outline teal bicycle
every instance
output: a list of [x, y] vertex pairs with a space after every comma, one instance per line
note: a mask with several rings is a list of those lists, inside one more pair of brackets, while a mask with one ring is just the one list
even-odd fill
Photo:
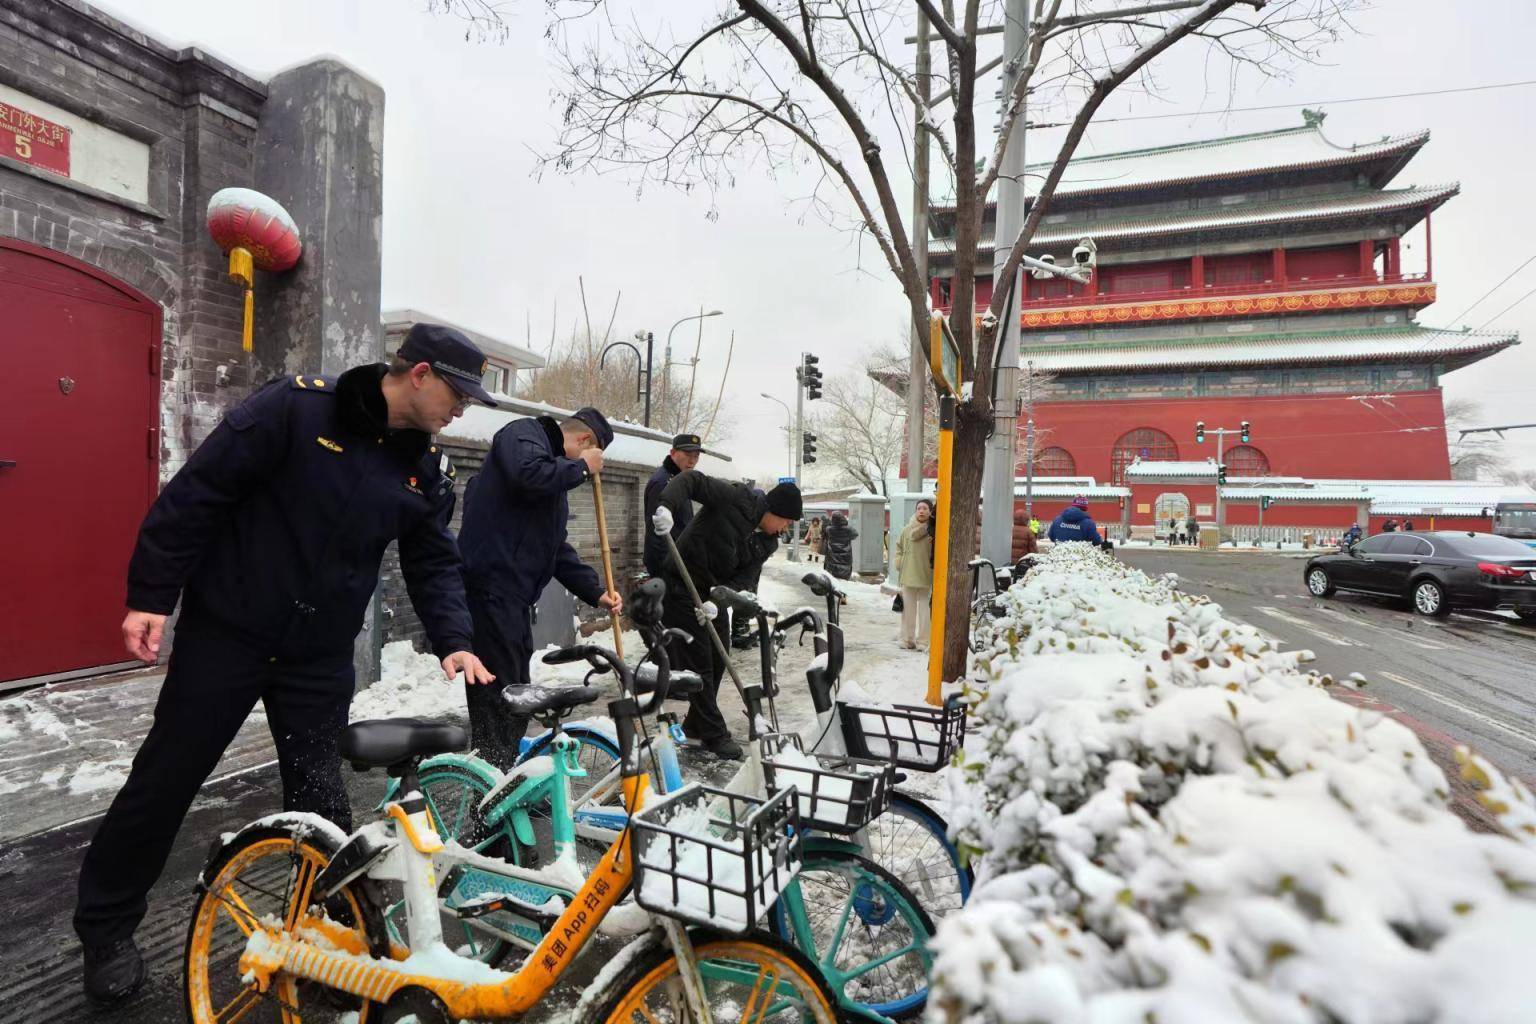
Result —
[[[893, 774], [889, 763], [849, 758], [812, 761], [798, 751], [799, 739], [761, 729], [776, 718], [770, 697], [765, 711], [762, 686], [743, 687], [753, 739], [748, 760], [725, 790], [751, 796], [799, 785], [801, 819], [818, 830], [805, 833], [803, 868], [770, 910], [774, 929], [817, 963], [846, 1015], [874, 1022], [907, 1019], [920, 1014], [926, 1002], [933, 922], [911, 890], [842, 835], [860, 828], [886, 808]], [[514, 714], [534, 709], [547, 732], [513, 770], [505, 774], [472, 755], [448, 754], [426, 760], [419, 768], [420, 785], [441, 835], [488, 861], [480, 871], [472, 861], [439, 891], [445, 934], [460, 953], [493, 965], [534, 938], [519, 921], [457, 912], [506, 888], [494, 864], [507, 862], [582, 875], [596, 856], [630, 825], [623, 806], [605, 803], [610, 778], [593, 779], [581, 756], [592, 748], [590, 725], [579, 735], [569, 735], [561, 720], [599, 693], [587, 685], [562, 690], [536, 686], [510, 688], [504, 693]], [[646, 657], [630, 675], [639, 694], [666, 685], [672, 697], [686, 697], [703, 687], [697, 674], [670, 670], [667, 642], [688, 642], [687, 635], [660, 625], [663, 582], [651, 579], [635, 589], [626, 606], [649, 644]], [[663, 727], [652, 737], [643, 726], [638, 749], [649, 761], [660, 793], [676, 793], [685, 786], [677, 760], [676, 717], [663, 711], [655, 720]], [[604, 921], [604, 931], [620, 935], [631, 921], [643, 929], [648, 916], [635, 905], [629, 914], [622, 905]], [[603, 660], [585, 659], [585, 647], [554, 651], [544, 659], [551, 664], [588, 660], [593, 666], [586, 683], [608, 670]], [[404, 905], [386, 908], [385, 921], [392, 927], [404, 927]]]

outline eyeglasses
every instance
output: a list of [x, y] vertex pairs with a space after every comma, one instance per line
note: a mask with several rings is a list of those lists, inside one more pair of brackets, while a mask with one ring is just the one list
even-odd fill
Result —
[[447, 377], [434, 371], [434, 375], [438, 377], [448, 388], [457, 400], [454, 407], [454, 412], [462, 412], [467, 410], [473, 399], [459, 390]]

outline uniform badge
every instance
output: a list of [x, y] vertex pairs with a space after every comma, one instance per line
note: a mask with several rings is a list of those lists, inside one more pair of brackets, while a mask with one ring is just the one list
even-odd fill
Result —
[[425, 495], [418, 485], [418, 478], [415, 476], [410, 476], [405, 483], [406, 489], [418, 495]]
[[344, 450], [342, 446], [335, 442], [322, 436], [317, 436], [316, 441], [319, 445], [328, 450], [333, 452], [340, 453]]
[[450, 467], [450, 461], [446, 453], [443, 453], [440, 457], [440, 472], [444, 474], [448, 474]]

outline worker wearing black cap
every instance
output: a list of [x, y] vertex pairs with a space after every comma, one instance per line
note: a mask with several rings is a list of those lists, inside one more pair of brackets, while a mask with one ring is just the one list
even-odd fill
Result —
[[[682, 432], [673, 438], [671, 449], [659, 468], [649, 477], [644, 490], [644, 511], [648, 523], [659, 506], [662, 491], [678, 473], [696, 468], [703, 449], [699, 435]], [[644, 566], [651, 575], [660, 577], [663, 573], [668, 560], [665, 539], [648, 530], [644, 541]], [[677, 539], [692, 520], [693, 510], [690, 503], [673, 516], [672, 538]]]
[[[793, 483], [781, 483], [765, 494], [744, 483], [712, 479], [696, 469], [679, 473], [663, 490], [658, 508], [651, 518], [652, 532], [663, 538], [670, 533], [680, 512], [696, 501], [701, 507], [677, 542], [679, 553], [697, 592], [706, 598], [714, 585], [729, 585], [765, 559], [775, 545], [754, 542], [776, 536], [802, 516], [801, 494]], [[716, 697], [726, 668], [695, 608], [675, 564], [670, 559], [663, 577], [667, 583], [664, 622], [693, 636], [693, 643], [671, 645], [672, 664], [697, 671], [707, 682], [703, 691], [693, 697], [690, 710], [682, 724], [686, 735], [723, 759], [741, 759], [742, 749], [730, 735]], [[726, 615], [723, 609], [716, 616], [716, 628], [724, 635]]]
[[398, 540], [400, 564], [415, 608], [447, 676], [488, 683], [492, 677], [471, 651], [472, 632], [458, 555], [448, 524], [455, 501], [453, 467], [431, 439], [475, 401], [494, 405], [480, 383], [486, 359], [463, 334], [445, 326], [413, 326], [393, 363], [358, 366], [337, 376], [296, 375], [271, 382], [233, 408], [160, 493], [143, 522], [129, 566], [124, 641], [130, 655], [152, 664], [158, 657], [167, 618], [181, 603], [176, 639], [150, 728], [125, 783], [96, 831], [81, 868], [74, 925], [85, 947], [85, 988], [94, 1000], [115, 1003], [143, 983], [144, 967], [132, 937], [191, 801], [258, 700], [262, 701], [277, 750], [286, 810], [319, 813], [349, 831], [350, 811], [335, 749], [354, 691], [353, 650], [387, 545]]
[[459, 542], [463, 558], [477, 650], [498, 680], [490, 687], [466, 687], [472, 742], [480, 755], [506, 771], [515, 764], [528, 719], [512, 714], [501, 697], [502, 688], [528, 684], [534, 608], [552, 578], [587, 604], [619, 611], [623, 604], [618, 593], [605, 592], [597, 573], [581, 561], [567, 538], [568, 494], [603, 468], [603, 451], [615, 435], [602, 412], [588, 406], [560, 420], [546, 415], [516, 420], [497, 431], [482, 469], [468, 486]]

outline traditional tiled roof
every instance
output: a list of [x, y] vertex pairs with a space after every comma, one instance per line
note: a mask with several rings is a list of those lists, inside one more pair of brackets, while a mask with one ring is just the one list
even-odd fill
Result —
[[1036, 347], [1025, 342], [1024, 353], [1038, 371], [1072, 372], [1150, 370], [1174, 366], [1182, 369], [1279, 364], [1313, 364], [1346, 363], [1384, 359], [1400, 359], [1418, 362], [1444, 362], [1453, 369], [1519, 342], [1517, 334], [1505, 332], [1453, 331], [1409, 326], [1405, 328], [1319, 333], [1142, 340], [1123, 343], [1064, 345]]
[[1272, 485], [1254, 479], [1253, 486], [1225, 486], [1220, 491], [1225, 501], [1256, 501], [1262, 495], [1281, 502], [1325, 503], [1369, 500], [1371, 514], [1386, 515], [1478, 514], [1502, 502], [1536, 502], [1536, 492], [1525, 486], [1472, 481], [1374, 480], [1323, 480], [1297, 485], [1292, 481], [1277, 481]]
[[[1328, 140], [1316, 124], [1286, 129], [1246, 134], [1143, 149], [1077, 157], [1070, 162], [1057, 192], [1058, 196], [1132, 189], [1274, 171], [1354, 163], [1402, 153], [1412, 154], [1429, 140], [1428, 130], [1351, 146], [1340, 146]], [[1049, 170], [1050, 163], [1030, 164], [1027, 170], [1041, 176]]]
[[[1111, 500], [1130, 496], [1129, 488], [1110, 485], [1091, 485], [1064, 483], [1058, 479], [1037, 477], [1033, 483], [1032, 498], [1036, 500], [1067, 500], [1080, 495], [1092, 500]], [[1023, 481], [1015, 481], [1015, 498], [1024, 498], [1027, 488]]]
[[1127, 478], [1156, 478], [1171, 477], [1194, 478], [1215, 478], [1218, 467], [1213, 459], [1194, 461], [1162, 461], [1137, 459], [1125, 468]]
[[[1370, 214], [1383, 214], [1411, 208], [1436, 207], [1459, 192], [1459, 184], [1450, 184], [1377, 191], [1357, 190], [1329, 195], [1304, 197], [1268, 203], [1239, 204], [1224, 208], [1212, 208], [1101, 221], [1041, 225], [1030, 242], [1031, 247], [1075, 242], [1087, 234], [1102, 246], [1108, 241], [1284, 223], [1288, 224]], [[953, 238], [931, 240], [930, 256], [945, 256], [953, 252]], [[978, 253], [989, 254], [993, 249], [993, 239], [985, 238], [978, 243]]]

